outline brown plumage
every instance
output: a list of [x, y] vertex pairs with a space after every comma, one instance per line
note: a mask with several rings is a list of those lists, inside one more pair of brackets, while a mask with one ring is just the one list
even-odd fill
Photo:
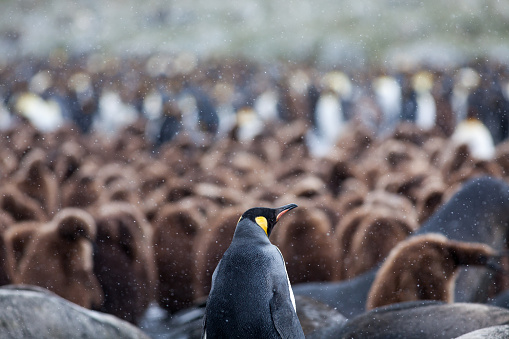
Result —
[[[337, 197], [341, 193], [345, 192], [345, 188], [348, 187], [344, 183], [348, 180], [356, 177], [355, 165], [351, 162], [346, 159], [340, 159], [334, 162], [330, 167], [329, 173], [327, 173], [326, 178], [327, 185], [329, 190], [333, 196]], [[341, 157], [346, 158], [346, 156]]]
[[409, 167], [402, 171], [395, 173], [390, 173], [380, 179], [376, 185], [377, 189], [385, 190], [388, 192], [400, 195], [406, 197], [415, 207], [418, 203], [418, 199], [423, 197], [421, 191], [426, 188], [429, 184], [433, 184], [433, 186], [441, 181], [441, 176], [439, 172], [425, 161], [420, 160], [413, 162], [411, 167]]
[[305, 143], [305, 137], [308, 127], [306, 122], [302, 120], [297, 120], [297, 121], [281, 125], [276, 134], [276, 137], [282, 148], [281, 158], [280, 161], [292, 160], [296, 161], [309, 158], [309, 151]]
[[152, 237], [152, 231], [150, 226], [136, 206], [121, 202], [112, 202], [98, 208], [93, 214], [97, 224], [97, 233], [94, 256], [94, 271], [104, 292], [104, 301], [98, 310], [115, 315], [132, 323], [136, 323], [144, 312], [153, 298], [155, 283], [155, 269], [153, 260]]
[[10, 257], [4, 235], [5, 232], [14, 222], [10, 216], [4, 212], [0, 212], [0, 286], [5, 285], [10, 283], [12, 274]]
[[348, 124], [348, 128], [346, 129], [337, 143], [337, 147], [345, 152], [348, 156], [348, 160], [354, 160], [362, 158], [368, 150], [372, 148], [376, 138], [374, 131], [361, 122], [357, 121], [353, 121]]
[[150, 193], [155, 191], [164, 186], [168, 179], [168, 168], [160, 161], [150, 159], [145, 165], [145, 166], [140, 169], [139, 173], [140, 179], [140, 183], [139, 192], [141, 197], [143, 198], [149, 195]]
[[180, 200], [194, 195], [194, 182], [186, 178], [173, 177], [167, 182], [166, 189], [164, 193], [164, 202], [176, 202]]
[[57, 178], [59, 183], [61, 184], [69, 179], [79, 169], [87, 155], [85, 148], [83, 145], [78, 144], [78, 142], [74, 140], [64, 142], [53, 154], [51, 154], [52, 160], [50, 163], [51, 168]]
[[418, 300], [439, 300], [447, 302], [453, 302], [456, 275], [460, 265], [486, 265], [490, 256], [496, 255], [495, 251], [487, 245], [482, 244], [451, 241], [441, 234], [430, 234], [412, 237], [394, 247], [377, 273], [369, 293], [366, 308], [370, 309], [399, 302]]
[[173, 313], [191, 305], [194, 301], [193, 276], [195, 262], [193, 252], [193, 244], [196, 236], [205, 223], [198, 208], [190, 200], [184, 203], [164, 205], [153, 220], [154, 236], [153, 240], [155, 261], [158, 274], [158, 285], [156, 299], [160, 306]]
[[[380, 181], [386, 180], [396, 174], [405, 174], [416, 169], [421, 169], [426, 163], [425, 156], [422, 150], [415, 145], [409, 142], [392, 139], [386, 139], [375, 144], [367, 151], [364, 154], [358, 165], [357, 177], [364, 180], [370, 189], [374, 189], [380, 186]], [[388, 176], [389, 172], [392, 175]]]
[[437, 76], [436, 77], [431, 92], [436, 104], [436, 111], [440, 113], [436, 118], [436, 125], [438, 130], [446, 137], [450, 137], [454, 131], [456, 123], [456, 116], [452, 106], [453, 86], [449, 84], [448, 80], [450, 80], [451, 76], [445, 72], [437, 71], [433, 73]]
[[[361, 181], [355, 178], [349, 178], [342, 183], [345, 187], [343, 192], [337, 199], [337, 208], [341, 218], [345, 215], [350, 211], [362, 205], [369, 191], [367, 186]], [[333, 225], [334, 228], [338, 225]]]
[[294, 184], [290, 189], [288, 193], [293, 195], [298, 198], [307, 198], [311, 199], [316, 198], [325, 194], [327, 189], [325, 183], [321, 179], [316, 176], [312, 175], [305, 175]]
[[19, 190], [39, 203], [39, 205], [47, 215], [51, 215], [57, 211], [58, 205], [60, 200], [57, 179], [53, 172], [51, 172], [44, 162], [47, 153], [40, 149], [34, 149], [23, 158], [20, 169], [14, 175], [13, 179], [16, 184], [15, 184]]
[[26, 237], [32, 237], [24, 249], [17, 268], [13, 275], [13, 283], [20, 284], [30, 284], [44, 287], [69, 300], [81, 306], [89, 308], [100, 303], [102, 296], [101, 288], [93, 272], [93, 255], [92, 242], [96, 234], [95, 220], [86, 212], [79, 209], [69, 208], [59, 212], [51, 222], [33, 229], [31, 235], [28, 229], [24, 230]]
[[100, 168], [97, 173], [96, 179], [97, 183], [101, 188], [98, 204], [105, 204], [109, 202], [122, 202], [136, 205], [140, 204], [138, 185], [139, 179], [132, 166], [122, 166], [121, 164], [111, 163]]
[[98, 167], [94, 162], [86, 162], [80, 166], [80, 167], [66, 182], [62, 184], [61, 189], [62, 202], [61, 203], [63, 207], [69, 207], [88, 208], [95, 204], [98, 200], [101, 194], [103, 188], [99, 184], [96, 178]]
[[28, 246], [32, 241], [35, 231], [40, 227], [46, 224], [36, 221], [27, 221], [13, 224], [13, 225], [4, 231], [3, 236], [6, 252], [6, 271], [8, 275], [11, 283], [12, 282], [14, 274], [19, 268], [19, 264], [25, 253]]
[[100, 186], [107, 189], [111, 187], [116, 183], [119, 182], [123, 185], [125, 185], [128, 187], [137, 186], [138, 178], [132, 167], [119, 164], [120, 163], [110, 163], [102, 166], [97, 170], [96, 177], [98, 182]]
[[444, 195], [447, 188], [445, 184], [439, 176], [429, 176], [423, 183], [422, 187], [416, 192], [416, 201], [415, 205], [418, 216], [419, 224], [423, 224], [444, 202]]
[[234, 206], [241, 203], [244, 198], [244, 196], [241, 191], [234, 189], [235, 188], [222, 187], [215, 184], [205, 183], [196, 183], [194, 189], [195, 193], [197, 197], [202, 197], [207, 199], [214, 203], [215, 205], [225, 207]]
[[227, 248], [230, 244], [238, 221], [244, 210], [242, 206], [236, 206], [220, 209], [214, 217], [210, 218], [211, 221], [203, 226], [194, 243], [194, 252], [196, 261], [193, 287], [195, 291], [196, 299], [200, 299], [206, 297], [210, 291], [211, 285], [212, 274]]
[[335, 278], [341, 280], [353, 278], [375, 266], [385, 258], [394, 246], [405, 238], [418, 227], [416, 214], [407, 200], [399, 196], [380, 191], [372, 193], [361, 207], [352, 210], [342, 218], [335, 230], [334, 240], [338, 247], [338, 266]]
[[0, 191], [0, 209], [9, 215], [15, 222], [30, 221], [47, 221], [48, 216], [37, 201], [24, 194], [16, 187], [12, 185], [5, 185]]
[[336, 249], [332, 237], [332, 231], [330, 221], [325, 212], [309, 203], [298, 201], [299, 208], [287, 217], [283, 218], [275, 229], [272, 236], [275, 245], [279, 246], [284, 258], [289, 261], [286, 266], [289, 278], [292, 283], [298, 283], [316, 281], [331, 281], [336, 264]]
[[418, 146], [422, 146], [425, 141], [431, 137], [436, 135], [438, 133], [433, 130], [424, 130], [415, 124], [411, 122], [403, 122], [398, 125], [393, 133], [393, 139], [400, 141], [407, 142]]

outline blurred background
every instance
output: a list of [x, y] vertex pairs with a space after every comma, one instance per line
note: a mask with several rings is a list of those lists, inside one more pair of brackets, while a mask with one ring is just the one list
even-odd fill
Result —
[[311, 61], [317, 65], [359, 67], [378, 65], [405, 67], [418, 61], [443, 68], [476, 57], [487, 57], [495, 61], [509, 62], [509, 2], [494, 0], [483, 1], [473, 0], [428, 1], [370, 0], [347, 1], [343, 0], [292, 1], [282, 0], [260, 1], [248, 0], [240, 2], [196, 0], [190, 1], [147, 0], [142, 3], [133, 0], [115, 1], [65, 1], [1, 0], [0, 20], [0, 58], [6, 61], [28, 54], [45, 55], [57, 50], [64, 50], [71, 53], [98, 52], [119, 55], [144, 55], [158, 51], [173, 52], [190, 52], [202, 57], [242, 56], [258, 60]]
[[[21, 283], [46, 287], [72, 301], [90, 308], [112, 314], [138, 325], [155, 339], [179, 337], [172, 331], [201, 332], [203, 308], [193, 309], [196, 304], [202, 305], [210, 290], [211, 274], [228, 245], [240, 213], [251, 206], [279, 206], [296, 201], [302, 214], [283, 222], [272, 238], [292, 264], [287, 265], [290, 283], [333, 282], [354, 278], [381, 263], [393, 247], [419, 228], [469, 180], [486, 175], [509, 182], [509, 1], [490, 0], [406, 1], [395, 0], [235, 1], [183, 0], [66, 1], [0, 0], [0, 257], [0, 284]], [[13, 252], [19, 226], [32, 221], [31, 239], [39, 239], [49, 226], [56, 233], [57, 213], [74, 207], [74, 219], [91, 219], [90, 233], [99, 234], [84, 257], [86, 281], [57, 272], [43, 282], [37, 273], [48, 266], [29, 252]], [[478, 283], [457, 288], [460, 301], [473, 301], [477, 291], [489, 291], [482, 302], [509, 288], [508, 280], [479, 275]], [[499, 235], [488, 241], [481, 229], [477, 240], [498, 250], [507, 250], [505, 240]], [[362, 294], [349, 296], [362, 313], [370, 284], [362, 284]], [[76, 281], [79, 286], [93, 286], [84, 292], [58, 285], [58, 281]], [[509, 225], [503, 205], [499, 217], [490, 219], [493, 225]], [[484, 227], [485, 221], [458, 214], [458, 218]], [[353, 248], [345, 233], [360, 241]], [[2, 252], [2, 237], [9, 248]], [[24, 259], [27, 265], [10, 265]], [[339, 310], [352, 317], [353, 310]], [[302, 228], [302, 220], [313, 224]], [[50, 242], [40, 241], [41, 249]]]

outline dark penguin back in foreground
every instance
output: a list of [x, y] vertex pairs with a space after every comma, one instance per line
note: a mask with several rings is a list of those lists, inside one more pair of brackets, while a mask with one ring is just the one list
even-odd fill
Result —
[[268, 227], [268, 234], [252, 219], [243, 216], [237, 226], [232, 242], [215, 270], [212, 280], [212, 288], [208, 299], [204, 324], [207, 338], [281, 338], [281, 333], [292, 338], [305, 338], [292, 302], [293, 295], [290, 289], [283, 258], [277, 247], [271, 244], [267, 236], [276, 222], [275, 215], [273, 222], [267, 215]]
[[[253, 244], [253, 240], [234, 242], [226, 252], [217, 270], [212, 291], [209, 297], [208, 303], [214, 306], [209, 310], [214, 312], [219, 326], [211, 326], [207, 322], [207, 331], [208, 337], [223, 336], [227, 337], [232, 333], [237, 333], [239, 338], [248, 333], [254, 337], [279, 338], [272, 322], [269, 301], [272, 297], [272, 285], [278, 285], [279, 279], [285, 284], [279, 284], [282, 290], [286, 289], [286, 278], [284, 268], [281, 267], [282, 259], [278, 251], [267, 239]], [[267, 276], [265, 272], [273, 272]], [[283, 275], [277, 274], [282, 270]], [[290, 296], [286, 295], [289, 301]]]

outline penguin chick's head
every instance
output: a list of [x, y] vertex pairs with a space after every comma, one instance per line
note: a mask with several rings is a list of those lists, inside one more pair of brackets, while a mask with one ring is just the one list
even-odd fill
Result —
[[299, 207], [295, 204], [289, 204], [278, 208], [272, 208], [258, 207], [252, 208], [248, 210], [240, 217], [239, 222], [246, 219], [252, 221], [261, 228], [262, 228], [268, 237], [270, 234], [275, 225], [281, 217], [283, 215], [290, 210], [294, 208]]

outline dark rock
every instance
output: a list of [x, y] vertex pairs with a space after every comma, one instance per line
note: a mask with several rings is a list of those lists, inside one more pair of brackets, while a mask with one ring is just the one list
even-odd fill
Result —
[[509, 338], [509, 325], [499, 325], [501, 326], [496, 326], [480, 329], [463, 335], [455, 339], [492, 339]]
[[352, 319], [336, 334], [328, 338], [346, 338], [353, 339], [357, 338], [368, 339], [391, 339], [395, 338], [418, 339], [432, 338], [437, 339], [455, 338], [461, 335], [483, 328], [509, 323], [509, 310], [489, 305], [470, 303], [459, 303], [447, 304], [440, 302], [424, 301], [422, 302], [409, 302], [390, 305], [386, 307], [378, 308]]
[[71, 338], [94, 339], [108, 338], [127, 339], [149, 339], [149, 337], [136, 327], [111, 315], [100, 313], [83, 308], [64, 299], [44, 289], [35, 286], [9, 285], [0, 288], [0, 332], [5, 339], [66, 339]]
[[296, 297], [297, 314], [306, 338], [323, 338], [328, 333], [333, 333], [344, 326], [347, 320], [342, 314], [326, 305], [311, 298], [299, 296]]
[[[196, 306], [183, 310], [171, 315], [155, 304], [152, 304], [140, 323], [140, 327], [153, 339], [196, 339], [200, 338], [203, 324], [203, 317], [205, 310], [205, 304]], [[343, 327], [346, 322], [346, 318], [337, 311], [322, 303], [306, 297], [299, 296], [295, 296], [298, 317], [306, 336], [313, 332], [313, 338], [322, 338], [325, 333], [334, 332]]]

